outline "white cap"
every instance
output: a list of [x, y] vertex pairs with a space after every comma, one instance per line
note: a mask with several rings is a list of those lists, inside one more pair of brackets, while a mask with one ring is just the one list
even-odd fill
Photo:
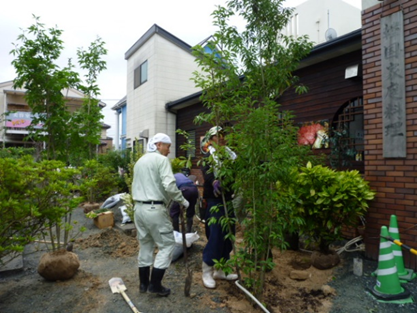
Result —
[[160, 142], [168, 144], [170, 144], [172, 143], [170, 137], [167, 135], [163, 133], [156, 133], [149, 141], [147, 147], [147, 151], [149, 152], [153, 152], [157, 150], [156, 143]]

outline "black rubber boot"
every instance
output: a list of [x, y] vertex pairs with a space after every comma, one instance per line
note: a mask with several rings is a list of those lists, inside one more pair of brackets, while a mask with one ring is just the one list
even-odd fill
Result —
[[140, 293], [146, 293], [148, 289], [149, 285], [150, 267], [139, 267], [139, 279], [140, 283], [139, 288]]
[[193, 221], [193, 217], [189, 218], [187, 216], [187, 226], [186, 231], [187, 233], [191, 233], [192, 231]]
[[173, 227], [175, 231], [179, 232], [179, 216], [174, 216], [172, 219], [172, 221]]
[[168, 296], [170, 293], [170, 289], [164, 287], [161, 283], [162, 280], [166, 269], [162, 269], [154, 268], [152, 270], [151, 281], [148, 290], [151, 293], [155, 293], [160, 296]]

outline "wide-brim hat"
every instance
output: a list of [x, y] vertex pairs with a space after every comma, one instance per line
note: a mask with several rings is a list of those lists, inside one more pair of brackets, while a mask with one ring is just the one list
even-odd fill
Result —
[[213, 126], [215, 127], [210, 128], [208, 132], [206, 133], [205, 138], [206, 136], [209, 140], [212, 136], [218, 135], [217, 134], [222, 131], [222, 127], [218, 126]]
[[200, 146], [201, 153], [204, 155], [208, 153], [209, 141], [211, 138], [212, 137], [216, 135], [220, 132], [222, 131], [222, 127], [218, 126], [214, 126], [208, 130], [203, 138], [201, 139]]

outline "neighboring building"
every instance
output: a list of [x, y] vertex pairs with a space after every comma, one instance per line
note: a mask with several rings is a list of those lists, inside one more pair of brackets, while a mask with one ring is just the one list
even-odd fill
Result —
[[[192, 52], [191, 46], [181, 40], [155, 24], [124, 54], [127, 61], [127, 79], [126, 112], [126, 135], [125, 139], [126, 148], [134, 147], [136, 138], [140, 140], [142, 144], [146, 145], [147, 139], [159, 132], [167, 133], [174, 141], [172, 146], [175, 147], [175, 141], [176, 119], [175, 115], [165, 110], [165, 103], [185, 96], [198, 90], [192, 80], [193, 72], [199, 70]], [[169, 157], [175, 157], [173, 152]]]
[[[24, 137], [29, 134], [27, 127], [31, 124], [33, 116], [25, 98], [26, 91], [23, 89], [13, 89], [13, 81], [9, 81], [0, 83], [0, 113], [1, 117], [0, 134], [0, 142], [1, 146], [10, 147], [31, 147], [36, 143], [29, 141], [24, 141]], [[74, 88], [70, 88], [62, 91], [65, 97], [67, 107], [70, 112], [73, 112], [80, 108], [83, 102], [84, 94]], [[101, 135], [101, 142], [99, 150], [103, 152], [111, 148], [112, 138], [107, 137], [106, 130], [111, 126], [104, 124]], [[7, 116], [7, 120], [2, 114], [14, 111]], [[103, 108], [107, 104], [100, 102], [100, 106]]]
[[102, 123], [102, 127], [100, 140], [100, 144], [98, 148], [98, 153], [102, 154], [107, 152], [113, 149], [113, 138], [107, 136], [107, 130], [111, 128], [111, 126], [104, 123]]
[[308, 35], [310, 40], [316, 45], [333, 39], [361, 28], [361, 10], [353, 6], [342, 0], [309, 0], [295, 7], [294, 13], [289, 24], [283, 32], [285, 35], [297, 37], [303, 35]]

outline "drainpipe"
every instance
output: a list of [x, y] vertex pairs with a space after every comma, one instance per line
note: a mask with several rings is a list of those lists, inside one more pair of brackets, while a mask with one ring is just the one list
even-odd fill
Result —
[[115, 146], [115, 150], [119, 150], [119, 139], [120, 141], [119, 134], [119, 126], [120, 120], [119, 122], [120, 116], [119, 111], [117, 110], [115, 111], [116, 121], [116, 137]]
[[2, 128], [3, 145], [3, 149], [5, 149], [6, 130], [6, 123], [7, 117], [6, 119], [7, 107], [7, 93], [4, 93], [4, 112], [3, 110], [4, 116], [3, 114], [4, 119], [3, 124], [4, 124]]
[[[176, 157], [177, 153], [176, 155], [177, 148], [176, 150], [177, 146], [176, 148], [177, 143], [176, 136], [176, 129], [178, 128], [177, 124], [177, 120], [175, 116], [175, 128], [174, 132], [175, 136], [175, 153], [174, 157]], [[166, 111], [169, 111], [167, 112], [171, 113], [176, 116], [177, 114], [177, 112], [173, 110], [169, 107], [169, 103], [166, 103], [165, 107]]]

